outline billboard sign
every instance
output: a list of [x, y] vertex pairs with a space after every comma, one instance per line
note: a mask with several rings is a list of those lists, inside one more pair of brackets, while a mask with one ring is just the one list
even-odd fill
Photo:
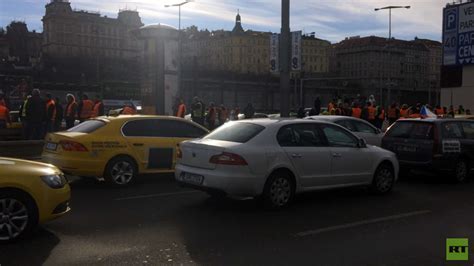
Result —
[[271, 34], [270, 37], [270, 72], [274, 73], [278, 73], [279, 71], [279, 34]]
[[301, 71], [301, 55], [302, 35], [302, 31], [291, 32], [291, 71]]
[[474, 2], [470, 2], [460, 5], [448, 6], [444, 8], [443, 17], [443, 65], [463, 65], [474, 64]]

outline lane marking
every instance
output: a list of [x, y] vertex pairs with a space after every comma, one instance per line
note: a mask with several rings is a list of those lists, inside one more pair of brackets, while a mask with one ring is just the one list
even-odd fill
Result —
[[178, 195], [184, 195], [189, 194], [202, 193], [199, 191], [185, 191], [181, 192], [163, 193], [156, 194], [152, 194], [135, 196], [119, 198], [114, 199], [117, 201], [128, 200], [140, 199], [149, 198], [160, 197]]
[[303, 237], [313, 235], [334, 231], [351, 228], [360, 226], [365, 225], [376, 223], [400, 219], [408, 217], [421, 215], [431, 213], [431, 210], [421, 210], [417, 211], [411, 212], [395, 215], [378, 218], [366, 220], [345, 224], [333, 226], [312, 230], [296, 233], [295, 236], [299, 237]]

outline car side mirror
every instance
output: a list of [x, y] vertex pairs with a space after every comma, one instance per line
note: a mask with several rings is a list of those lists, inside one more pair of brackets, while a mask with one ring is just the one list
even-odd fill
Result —
[[366, 143], [365, 139], [361, 139], [363, 138], [359, 139], [358, 143], [358, 147], [361, 148], [365, 148], [367, 147], [367, 143]]

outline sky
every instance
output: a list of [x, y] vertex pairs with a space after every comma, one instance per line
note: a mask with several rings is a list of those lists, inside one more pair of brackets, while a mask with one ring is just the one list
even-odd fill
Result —
[[[400, 9], [392, 11], [392, 36], [396, 38], [410, 40], [416, 37], [437, 40], [441, 39], [442, 10], [448, 1], [443, 0], [290, 0], [291, 10], [290, 24], [291, 30], [301, 30], [305, 33], [315, 32], [317, 37], [328, 40], [334, 43], [351, 36], [368, 36], [372, 35], [388, 37], [388, 10], [375, 12], [374, 8], [390, 5], [410, 5], [412, 9]], [[181, 23], [183, 28], [194, 25], [201, 29], [215, 30], [220, 29], [231, 30], [234, 25], [236, 13], [240, 10], [244, 29], [278, 32], [280, 28], [281, 0], [195, 0], [182, 7]], [[70, 0], [72, 8], [93, 11], [109, 17], [116, 17], [119, 9], [135, 9], [139, 11], [142, 20], [145, 24], [162, 23], [178, 27], [178, 7], [165, 8], [165, 5], [183, 2], [180, 0]], [[0, 26], [5, 27], [13, 20], [26, 21], [30, 30], [42, 31], [42, 24], [41, 19], [45, 11], [45, 6], [50, 0], [0, 0]]]

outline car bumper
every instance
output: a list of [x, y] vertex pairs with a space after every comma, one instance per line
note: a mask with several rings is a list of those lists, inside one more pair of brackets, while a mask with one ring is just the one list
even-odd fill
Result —
[[53, 189], [46, 187], [43, 189], [45, 190], [42, 197], [38, 203], [39, 218], [39, 222], [42, 223], [55, 219], [62, 216], [70, 211], [69, 203], [71, 194], [69, 185], [67, 185], [60, 189]]
[[[176, 167], [175, 178], [180, 185], [208, 192], [219, 191], [229, 195], [240, 196], [257, 196], [262, 193], [264, 184], [264, 179], [256, 176], [247, 171], [232, 171], [231, 167], [221, 167], [221, 169], [217, 168], [213, 170], [204, 169], [186, 166], [178, 164]], [[203, 176], [203, 179], [201, 184], [186, 183], [181, 176], [186, 173]]]
[[65, 174], [70, 175], [78, 176], [95, 177], [102, 177], [105, 167], [103, 162], [97, 158], [83, 159], [81, 158], [79, 159], [71, 157], [64, 157], [59, 155], [47, 153], [42, 153], [42, 161], [53, 165], [57, 167], [62, 170]]

